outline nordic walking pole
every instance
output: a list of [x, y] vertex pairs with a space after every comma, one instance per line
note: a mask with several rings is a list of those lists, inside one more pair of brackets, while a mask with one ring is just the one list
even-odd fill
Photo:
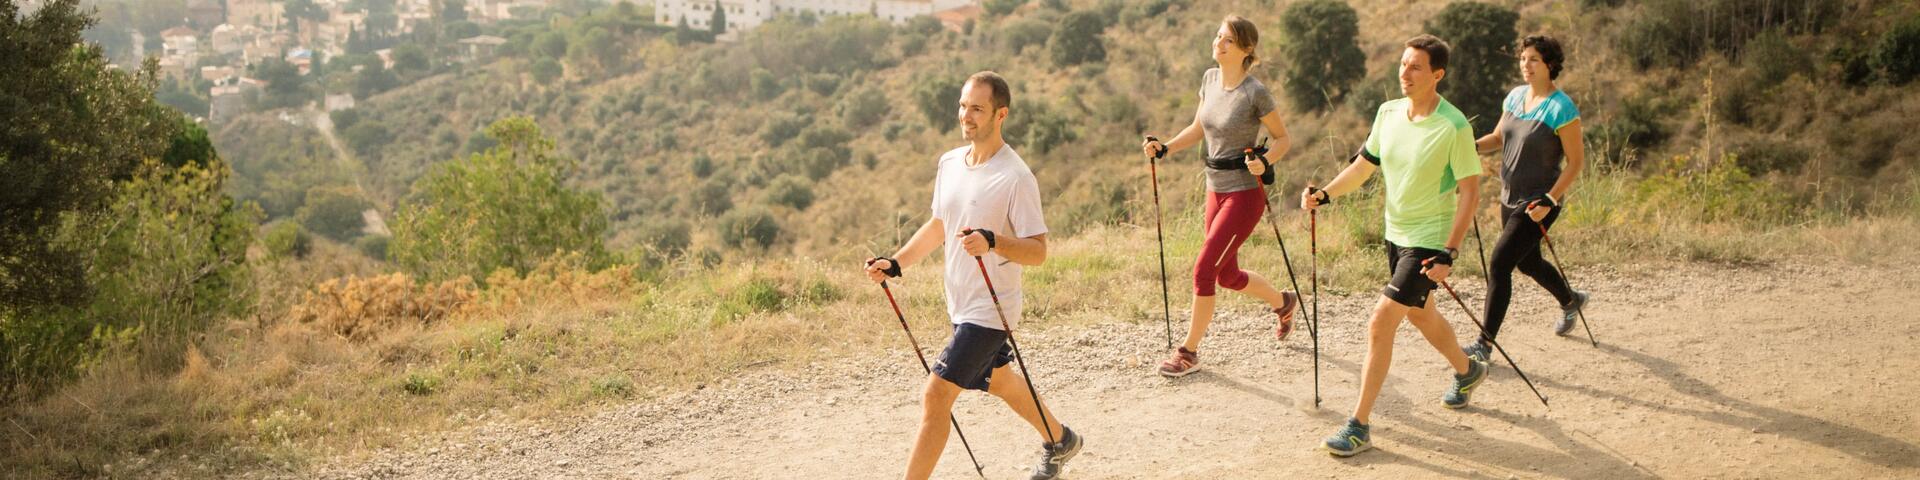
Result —
[[[1463, 310], [1476, 327], [1480, 329], [1483, 338], [1487, 338], [1488, 342], [1495, 348], [1517, 374], [1529, 387], [1546, 407], [1550, 409], [1547, 398], [1535, 386], [1498, 342], [1486, 336], [1485, 327], [1477, 318], [1458, 295], [1448, 282], [1443, 280], [1439, 282]], [[1432, 259], [1428, 259], [1424, 262], [1430, 269]]]
[[[1046, 411], [1039, 398], [1021, 352], [1010, 325], [1007, 321], [983, 259], [979, 256], [974, 256], [976, 262], [981, 272], [995, 307], [995, 311], [1005, 330], [1014, 355], [1034, 402], [1049, 444], [1058, 443], [1047, 420]], [[966, 229], [963, 234], [971, 234], [975, 229]]]
[[[1535, 222], [1540, 229], [1544, 243], [1552, 256], [1554, 265], [1559, 272], [1568, 289], [1572, 291], [1571, 282], [1566, 273], [1564, 265], [1560, 260], [1545, 226], [1539, 222]], [[1579, 318], [1583, 327], [1588, 335], [1592, 346], [1597, 348], [1597, 342], [1592, 334], [1590, 326], [1584, 316], [1584, 303], [1576, 310], [1576, 314]], [[1528, 208], [1530, 209], [1539, 201], [1529, 202]]]
[[[1288, 251], [1278, 229], [1277, 215], [1271, 207], [1271, 202], [1263, 188], [1261, 192], [1268, 222], [1282, 252], [1283, 261], [1295, 294], [1295, 299], [1294, 311], [1288, 315], [1298, 314], [1302, 309], [1297, 297], [1300, 290]], [[1314, 355], [1315, 379], [1315, 403], [1316, 409], [1320, 402], [1318, 374], [1317, 328], [1309, 318], [1308, 325], [1310, 336], [1316, 337]], [[1242, 151], [1244, 155], [1250, 157], [1258, 155], [1255, 148], [1248, 148]], [[1265, 151], [1264, 139], [1257, 150]], [[1292, 332], [1290, 327], [1287, 332]]]
[[[1163, 158], [1167, 151], [1166, 147], [1162, 145], [1149, 160], [1155, 210], [1156, 242], [1159, 248], [1160, 279], [1162, 284], [1163, 302], [1163, 316], [1166, 326], [1166, 341], [1168, 350], [1173, 348], [1171, 341], [1170, 301], [1167, 284], [1164, 244], [1161, 221], [1162, 217], [1159, 192], [1157, 182], [1157, 160]], [[1158, 142], [1158, 139], [1152, 136], [1146, 136], [1147, 141]]]
[[[1315, 360], [1314, 370], [1316, 389], [1316, 407], [1319, 400], [1318, 390], [1319, 380], [1319, 364], [1318, 360], [1319, 354], [1317, 329], [1320, 311], [1318, 307], [1317, 256], [1317, 209], [1313, 209], [1308, 211], [1310, 216], [1310, 256], [1311, 262], [1310, 281], [1313, 291], [1312, 315], [1309, 321], [1310, 336], [1312, 337]], [[1310, 184], [1309, 189], [1314, 187]]]
[[[930, 367], [925, 357], [909, 327], [899, 306], [887, 283], [883, 281], [880, 285], [885, 293], [894, 312], [925, 372], [931, 374]], [[961, 441], [976, 469], [976, 473], [985, 479], [984, 469], [973, 452], [967, 439], [957, 421], [957, 416], [949, 412], [950, 420], [956, 434]]]

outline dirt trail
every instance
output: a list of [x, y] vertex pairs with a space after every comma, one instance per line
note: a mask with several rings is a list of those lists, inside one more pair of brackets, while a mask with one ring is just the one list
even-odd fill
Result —
[[[1065, 421], [1087, 437], [1086, 449], [1069, 468], [1068, 478], [1531, 477], [1585, 478], [1920, 477], [1920, 425], [1910, 407], [1920, 387], [1920, 331], [1911, 290], [1920, 280], [1911, 270], [1860, 267], [1661, 265], [1575, 271], [1576, 284], [1595, 293], [1589, 314], [1601, 347], [1550, 334], [1551, 298], [1524, 280], [1502, 339], [1513, 356], [1553, 402], [1546, 410], [1498, 357], [1494, 376], [1477, 391], [1472, 408], [1454, 412], [1438, 405], [1448, 381], [1444, 364], [1411, 326], [1401, 327], [1393, 370], [1374, 418], [1376, 450], [1349, 459], [1336, 459], [1315, 448], [1347, 415], [1356, 396], [1364, 313], [1375, 299], [1371, 293], [1322, 301], [1323, 406], [1311, 410], [1311, 363], [1304, 328], [1283, 346], [1272, 340], [1269, 321], [1241, 300], [1232, 300], [1204, 348], [1206, 371], [1172, 381], [1149, 372], [1163, 345], [1158, 321], [1027, 331], [1022, 338], [1039, 386]], [[303, 478], [898, 478], [917, 417], [918, 366], [903, 346], [878, 354], [783, 371], [757, 371], [697, 390], [539, 424], [480, 424], [416, 447], [292, 475]], [[1038, 456], [1039, 437], [990, 396], [969, 393], [955, 411], [991, 479], [1022, 478]], [[976, 478], [956, 438], [937, 469], [936, 478]], [[1473, 329], [1455, 307], [1444, 310], [1463, 337]], [[930, 351], [944, 343], [946, 332], [918, 332]], [[1471, 305], [1481, 304], [1478, 285], [1462, 285]]]

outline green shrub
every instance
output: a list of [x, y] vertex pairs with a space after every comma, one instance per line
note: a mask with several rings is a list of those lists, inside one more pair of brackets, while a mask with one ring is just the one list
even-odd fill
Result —
[[482, 280], [495, 269], [508, 268], [520, 272], [528, 271], [541, 261], [560, 252], [580, 252], [595, 260], [604, 257], [603, 236], [609, 226], [600, 195], [566, 186], [565, 176], [575, 168], [575, 161], [556, 155], [553, 142], [544, 136], [529, 117], [512, 117], [492, 123], [487, 132], [501, 144], [485, 153], [437, 165], [432, 172], [418, 180], [394, 219], [390, 253], [394, 262], [418, 277], [432, 282], [464, 276]]
[[296, 222], [283, 220], [268, 225], [263, 240], [263, 245], [272, 256], [284, 258], [303, 258], [311, 251], [312, 237]]
[[1052, 32], [1048, 39], [1050, 58], [1055, 66], [1064, 68], [1085, 63], [1100, 63], [1106, 60], [1106, 49], [1100, 37], [1106, 26], [1105, 22], [1096, 11], [1077, 11], [1066, 15], [1060, 22], [1060, 26]]
[[721, 217], [718, 222], [718, 228], [722, 239], [728, 246], [738, 248], [764, 248], [773, 244], [778, 239], [781, 229], [774, 217], [765, 207], [751, 206], [729, 212]]
[[1342, 0], [1312, 0], [1293, 4], [1282, 15], [1281, 31], [1282, 37], [1281, 56], [1287, 67], [1285, 75], [1285, 90], [1294, 107], [1300, 111], [1324, 111], [1343, 99], [1350, 88], [1366, 75], [1365, 55], [1358, 46], [1357, 13]]
[[340, 242], [347, 242], [361, 235], [361, 231], [365, 226], [363, 212], [373, 208], [373, 204], [353, 189], [346, 187], [316, 187], [308, 191], [305, 204], [297, 210], [295, 216], [298, 222], [307, 230]]
[[788, 174], [775, 179], [767, 188], [767, 198], [771, 204], [788, 206], [800, 210], [805, 210], [814, 203], [814, 194], [812, 181], [800, 176]]
[[1445, 76], [1439, 85], [1439, 92], [1469, 118], [1475, 131], [1490, 131], [1501, 117], [1501, 104], [1509, 87], [1518, 75], [1513, 61], [1518, 35], [1514, 27], [1520, 16], [1511, 9], [1486, 3], [1472, 2], [1450, 3], [1434, 18], [1426, 23], [1425, 30], [1449, 42], [1451, 50]]
[[380, 235], [368, 235], [360, 237], [353, 242], [356, 249], [369, 258], [376, 260], [385, 261], [388, 257], [388, 251], [391, 237]]
[[1916, 78], [1920, 78], [1920, 15], [1901, 23], [1888, 31], [1876, 45], [1872, 57], [1872, 63], [1878, 67], [1889, 82], [1898, 85], [1903, 85]]

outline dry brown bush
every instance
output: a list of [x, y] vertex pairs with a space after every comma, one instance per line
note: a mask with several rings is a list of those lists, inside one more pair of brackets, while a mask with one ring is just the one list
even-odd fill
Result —
[[365, 278], [356, 276], [322, 282], [304, 296], [303, 301], [293, 307], [289, 318], [297, 322], [318, 325], [324, 330], [354, 341], [364, 341], [383, 331], [402, 324], [432, 324], [460, 314], [471, 306], [478, 293], [471, 279], [464, 277], [435, 284], [418, 284], [404, 274], [395, 273]]

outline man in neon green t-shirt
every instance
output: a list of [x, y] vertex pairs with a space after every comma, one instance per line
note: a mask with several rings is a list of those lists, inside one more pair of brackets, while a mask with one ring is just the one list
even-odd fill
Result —
[[1437, 93], [1437, 83], [1445, 76], [1449, 47], [1444, 41], [1427, 34], [1406, 41], [1398, 75], [1405, 97], [1381, 104], [1362, 152], [1323, 190], [1310, 187], [1302, 194], [1302, 207], [1313, 210], [1361, 187], [1378, 169], [1385, 188], [1385, 245], [1392, 276], [1369, 322], [1368, 351], [1362, 371], [1362, 390], [1352, 417], [1340, 431], [1325, 440], [1324, 446], [1336, 456], [1349, 456], [1371, 448], [1369, 415], [1390, 368], [1394, 335], [1403, 318], [1413, 324], [1454, 369], [1452, 386], [1442, 398], [1444, 407], [1466, 407], [1473, 388], [1486, 377], [1487, 364], [1470, 359], [1459, 347], [1454, 331], [1438, 310], [1430, 293], [1448, 276], [1455, 250], [1463, 239], [1479, 196], [1477, 177], [1481, 170], [1470, 125], [1462, 113]]

